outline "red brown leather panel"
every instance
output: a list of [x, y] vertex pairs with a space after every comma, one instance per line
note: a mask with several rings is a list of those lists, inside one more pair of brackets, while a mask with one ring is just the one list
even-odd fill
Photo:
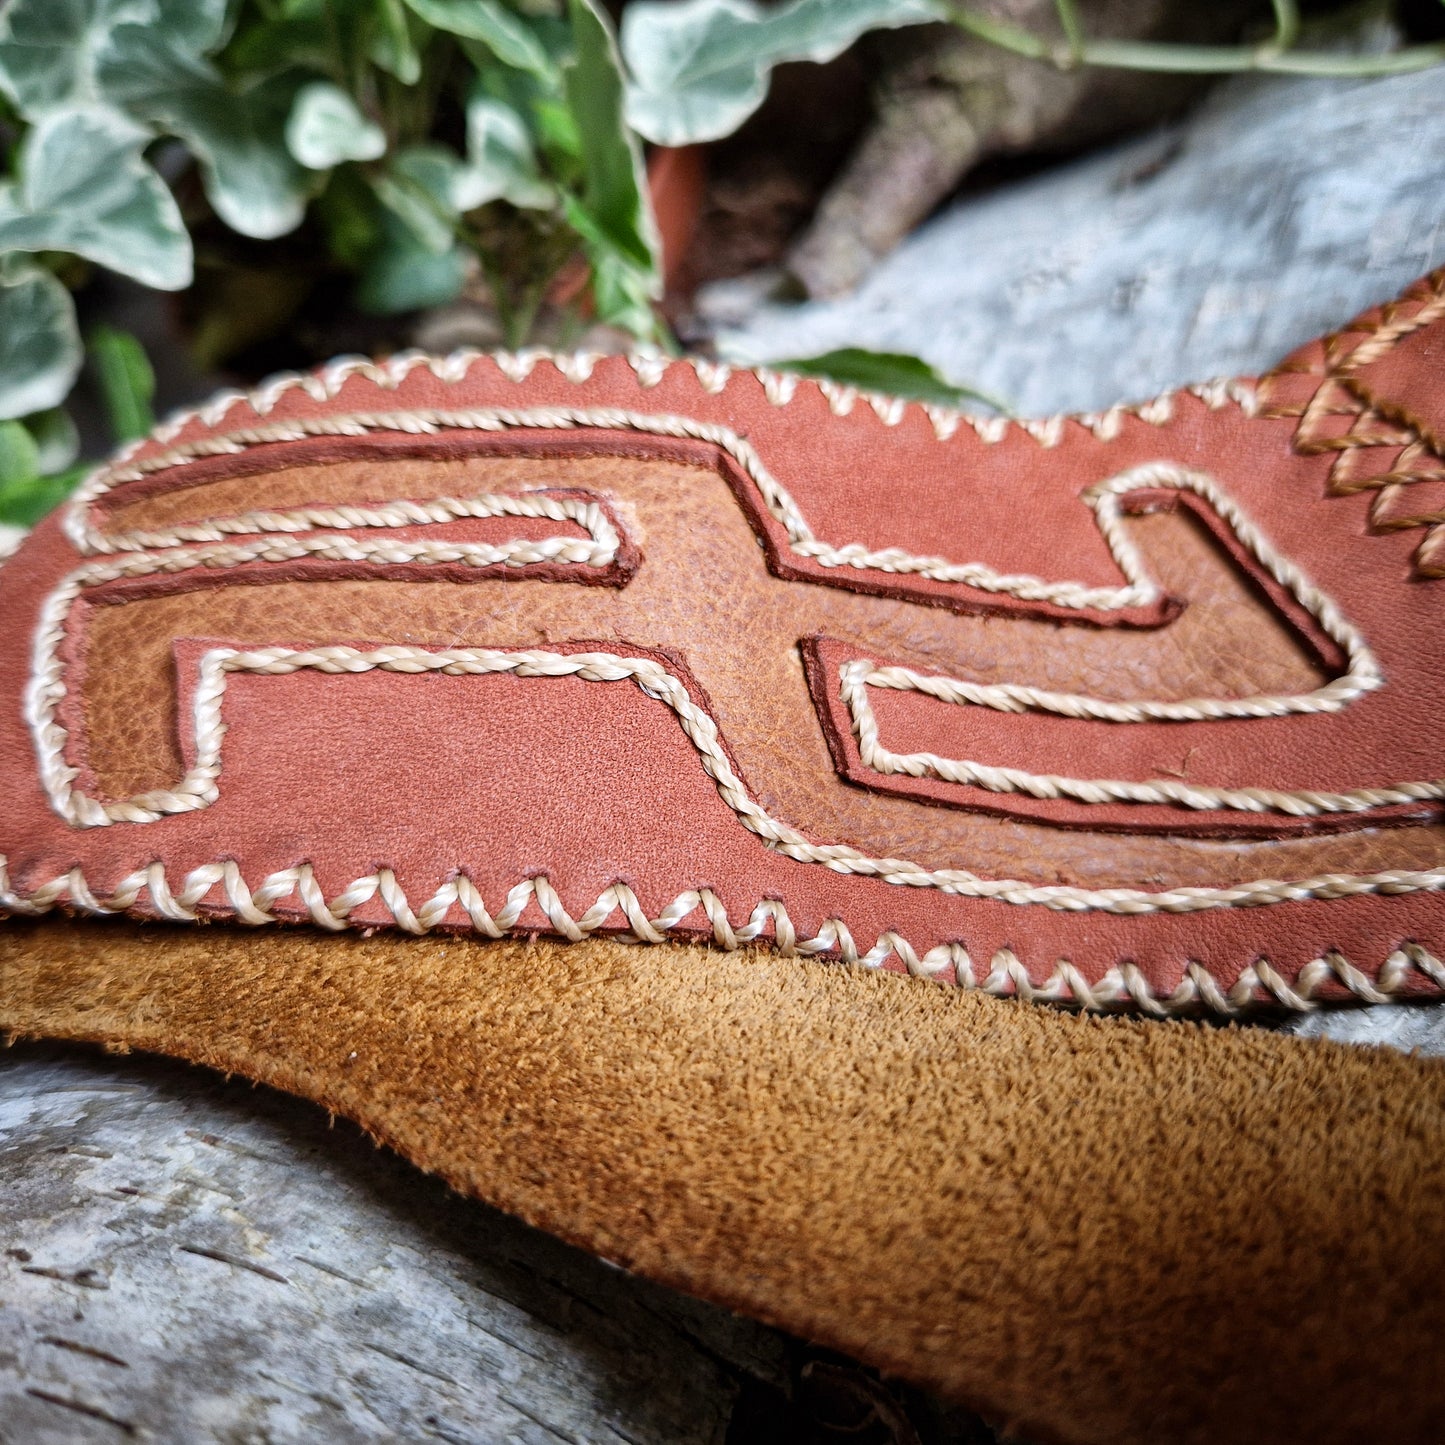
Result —
[[[1063, 717], [1040, 711], [1004, 712], [987, 707], [952, 704], [921, 693], [874, 687], [866, 689], [867, 705], [879, 729], [881, 746], [894, 754], [932, 757], [1027, 773], [1035, 780], [1061, 774], [1078, 781], [1081, 794], [1092, 779], [1115, 779], [1144, 784], [1156, 781], [1198, 788], [1267, 787], [1278, 790], [1318, 788], [1349, 775], [1330, 768], [1342, 760], [1310, 757], [1294, 750], [1295, 718], [1228, 719], [1187, 723], [1166, 721], [1122, 727], [1111, 721]], [[1146, 801], [1092, 802], [1068, 796], [1036, 797], [1022, 781], [1011, 789], [953, 780], [933, 770], [887, 771], [865, 761], [840, 684], [841, 670], [858, 659], [857, 646], [817, 637], [802, 644], [810, 684], [840, 774], [856, 785], [944, 806], [1103, 832], [1167, 833], [1227, 838], [1280, 838], [1293, 834], [1360, 831], [1361, 818], [1346, 812], [1297, 817], [1278, 812], [1261, 813]], [[1413, 801], [1371, 808], [1367, 822], [1371, 829], [1440, 820], [1439, 802]], [[1407, 844], [1400, 856], [1418, 856], [1418, 844]], [[881, 666], [896, 665], [896, 659], [872, 658]]]
[[[340, 642], [384, 639], [429, 646], [539, 647], [573, 636], [640, 638], [685, 656], [730, 717], [725, 737], [768, 808], [820, 837], [850, 837], [880, 855], [899, 851], [942, 868], [965, 856], [1007, 876], [1127, 886], [1146, 868], [1163, 881], [1229, 883], [1240, 866], [1234, 848], [1175, 838], [1147, 847], [1127, 837], [1068, 842], [1042, 829], [1024, 846], [1001, 821], [976, 813], [941, 819], [881, 794], [837, 789], [807, 697], [798, 646], [800, 628], [845, 628], [860, 642], [923, 668], [1057, 688], [1082, 687], [1102, 695], [1138, 674], [1152, 678], [1163, 694], [1186, 698], [1204, 686], [1226, 694], [1309, 689], [1325, 676], [1184, 515], [1143, 516], [1130, 526], [1171, 591], [1202, 598], [1184, 609], [1175, 624], [1157, 630], [1074, 628], [1011, 619], [1005, 634], [989, 618], [908, 607], [836, 591], [800, 590], [773, 577], [716, 472], [669, 463], [571, 459], [508, 460], [505, 478], [520, 487], [566, 478], [585, 490], [608, 493], [630, 519], [665, 518], [672, 509], [707, 511], [714, 524], [706, 529], [652, 525], [645, 538], [649, 563], [622, 589], [532, 588], [523, 580], [429, 581], [425, 587], [358, 581], [318, 586], [276, 582], [264, 590], [217, 584], [235, 573], [189, 575], [190, 592], [90, 610], [76, 629], [108, 654], [128, 657], [128, 667], [87, 680], [84, 728], [105, 793], [113, 798], [164, 786], [180, 774], [176, 735], [164, 723], [175, 687], [171, 638], [217, 636], [233, 641]], [[727, 577], [730, 608], [750, 619], [747, 651], [697, 646], [711, 628], [715, 599], [707, 588], [678, 587], [678, 576]], [[1351, 854], [1294, 844], [1288, 866], [1308, 873], [1349, 867]], [[1420, 845], [1380, 840], [1375, 851], [1381, 866], [1409, 866]], [[501, 459], [485, 458], [471, 464], [474, 490], [488, 491]], [[1270, 859], [1253, 865], [1267, 872], [1287, 861]], [[108, 584], [111, 596], [138, 583]]]
[[[1316, 343], [1261, 383], [1264, 415], [1232, 399], [1178, 395], [1169, 407], [1036, 428], [955, 429], [920, 409], [857, 404], [800, 381], [791, 399], [750, 373], [721, 380], [680, 362], [656, 375], [616, 357], [582, 375], [539, 362], [523, 380], [485, 357], [451, 380], [419, 366], [384, 385], [362, 375], [334, 378], [326, 401], [296, 387], [145, 444], [118, 467], [115, 487], [44, 524], [0, 573], [0, 840], [13, 896], [78, 897], [51, 881], [78, 870], [97, 901], [157, 861], [173, 895], [198, 868], [234, 859], [245, 885], [309, 864], [326, 901], [389, 869], [413, 912], [461, 873], [494, 913], [523, 880], [547, 879], [572, 921], [626, 883], [651, 919], [711, 888], [736, 929], [763, 899], [781, 901], [788, 919], [764, 929], [834, 947], [841, 919], [861, 955], [895, 932], [918, 958], [949, 943], [980, 965], [1010, 949], [1036, 983], [1064, 959], [1089, 983], [1135, 964], [1156, 993], [1171, 994], [1193, 962], [1227, 987], [1264, 959], [1286, 982], [1326, 955], [1341, 954], [1367, 979], [1404, 943], [1445, 954], [1445, 592], [1429, 580], [1427, 513], [1390, 511], [1395, 530], [1372, 523], [1372, 511], [1432, 481], [1434, 278], [1343, 340]], [[124, 531], [150, 531], [256, 510], [535, 493], [597, 500], [621, 539], [616, 558], [584, 562], [421, 555], [436, 540], [471, 545], [586, 537], [585, 528], [536, 518], [467, 518], [422, 526], [314, 527], [113, 553]], [[938, 700], [917, 691], [868, 687], [882, 746], [1012, 768], [1046, 780], [1045, 795], [885, 774], [863, 763], [837, 669], [849, 660], [1027, 696], [1022, 710]], [[1170, 779], [1215, 791], [1208, 807], [1122, 796], [1128, 786]], [[1409, 400], [1388, 416], [1346, 386], [1341, 361]], [[55, 588], [77, 575], [52, 665], [40, 616]], [[214, 789], [183, 812], [173, 791], [211, 748]], [[373, 883], [353, 924], [389, 924], [403, 915]], [[280, 885], [261, 912], [304, 920], [314, 906]], [[582, 677], [567, 660], [588, 651], [620, 659], [621, 673]], [[701, 903], [666, 916], [666, 930], [711, 935]], [[219, 881], [193, 897], [201, 912], [239, 905]], [[446, 897], [426, 926], [469, 926], [465, 908]], [[1121, 707], [1183, 708], [1186, 715], [1110, 721]], [[533, 896], [514, 926], [561, 926]], [[207, 456], [211, 435], [244, 430], [244, 449]], [[148, 884], [116, 905], [143, 913], [162, 907]], [[1102, 782], [1113, 791], [1081, 802], [1074, 785]], [[624, 910], [586, 926], [625, 930]]]

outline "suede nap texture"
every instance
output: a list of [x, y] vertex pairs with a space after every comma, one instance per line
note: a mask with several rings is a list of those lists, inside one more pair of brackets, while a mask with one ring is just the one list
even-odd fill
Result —
[[1445, 1386], [1436, 1358], [1445, 1318], [1445, 1064], [1244, 1029], [1071, 1015], [844, 966], [688, 947], [355, 936], [53, 919], [0, 927], [0, 1029], [165, 1052], [291, 1090], [348, 1117], [454, 1186], [651, 1277], [756, 1315], [967, 1402], [1033, 1439], [1073, 1442], [1439, 1441]]

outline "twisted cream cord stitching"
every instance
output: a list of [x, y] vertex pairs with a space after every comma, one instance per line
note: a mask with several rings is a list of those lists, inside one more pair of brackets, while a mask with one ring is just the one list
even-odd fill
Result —
[[1357, 812], [1394, 804], [1445, 799], [1445, 780], [1429, 780], [1337, 793], [1311, 790], [1219, 789], [1159, 779], [1141, 783], [1101, 779], [1077, 779], [940, 757], [933, 753], [894, 754], [881, 745], [868, 687], [920, 692], [951, 704], [973, 704], [1016, 713], [1036, 709], [1067, 717], [1129, 723], [1158, 720], [1195, 721], [1337, 711], [1384, 682], [1376, 660], [1359, 632], [1345, 620], [1335, 603], [1275, 549], [1211, 477], [1168, 463], [1151, 463], [1120, 474], [1085, 492], [1112, 547], [1132, 546], [1120, 530], [1119, 498], [1144, 487], [1189, 490], [1206, 500], [1271, 576], [1294, 595], [1347, 655], [1347, 673], [1308, 693], [1229, 698], [1111, 701], [1011, 684], [986, 685], [923, 675], [904, 667], [877, 667], [861, 659], [844, 665], [840, 673], [840, 693], [849, 711], [862, 763], [880, 773], [935, 777], [998, 792], [1024, 792], [1046, 800], [1067, 797], [1083, 803], [1134, 802], [1310, 816], [1331, 812]]
[[570, 915], [547, 877], [528, 878], [509, 889], [502, 907], [492, 914], [471, 879], [460, 873], [415, 907], [390, 869], [357, 879], [328, 903], [308, 863], [273, 873], [252, 891], [233, 859], [201, 865], [185, 875], [178, 893], [172, 891], [163, 865], [157, 861], [124, 877], [108, 897], [97, 898], [78, 867], [23, 895], [11, 888], [6, 857], [0, 853], [0, 915], [39, 916], [63, 905], [86, 914], [105, 915], [133, 910], [144, 892], [159, 915], [177, 922], [197, 921], [201, 906], [218, 887], [238, 921], [257, 926], [286, 921], [274, 911], [283, 900], [294, 897], [312, 922], [332, 932], [348, 928], [354, 911], [377, 898], [401, 930], [422, 936], [442, 926], [463, 926], [487, 938], [500, 938], [516, 927], [533, 900], [557, 935], [575, 942], [609, 927], [619, 912], [628, 925], [621, 941], [662, 942], [701, 911], [718, 947], [729, 950], [753, 943], [769, 944], [783, 956], [832, 956], [851, 964], [879, 968], [895, 955], [911, 974], [994, 995], [1101, 1010], [1131, 1005], [1158, 1017], [1206, 1009], [1231, 1017], [1269, 1003], [1307, 1012], [1325, 987], [1337, 984], [1361, 1002], [1384, 1003], [1408, 995], [1414, 974], [1422, 975], [1437, 989], [1445, 989], [1445, 964], [1418, 943], [1407, 943], [1387, 958], [1374, 979], [1332, 950], [1304, 967], [1290, 983], [1264, 959], [1247, 967], [1227, 991], [1197, 962], [1189, 962], [1176, 990], [1160, 998], [1137, 965], [1122, 962], [1091, 985], [1068, 960], [1060, 960], [1044, 983], [1034, 983], [1026, 967], [1010, 949], [998, 950], [981, 980], [964, 944], [942, 943], [921, 954], [900, 934], [885, 931], [867, 953], [860, 953], [847, 925], [837, 917], [826, 920], [815, 937], [800, 939], [785, 906], [779, 900], [760, 900], [742, 926], [734, 928], [721, 901], [707, 888], [682, 892], [654, 919], [648, 919], [634, 891], [625, 883], [612, 883], [580, 917]]
[[[249, 563], [309, 559], [392, 565], [414, 564], [523, 567], [546, 562], [601, 568], [615, 562], [621, 541], [602, 507], [594, 500], [535, 492], [440, 499], [431, 503], [392, 502], [373, 508], [305, 508], [286, 513], [249, 513], [240, 518], [218, 519], [164, 534], [130, 533], [108, 540], [120, 550], [72, 571], [45, 599], [32, 641], [31, 670], [22, 705], [34, 742], [41, 781], [58, 813], [76, 826], [96, 826], [119, 819], [150, 822], [149, 798], [104, 808], [71, 787], [77, 771], [64, 760], [68, 734], [58, 720], [59, 705], [67, 691], [61, 650], [71, 608], [84, 589], [115, 580], [201, 568], [228, 569]], [[558, 537], [493, 544], [356, 538], [334, 533], [308, 534], [307, 527], [336, 524], [383, 528], [446, 522], [461, 517], [513, 516], [572, 521], [589, 533], [587, 538]], [[267, 520], [286, 531], [244, 542], [206, 542], [147, 553], [128, 550], [129, 544], [151, 536], [179, 542], [181, 532], [222, 536], [228, 524], [258, 525], [264, 534]], [[203, 806], [215, 796], [213, 788], [191, 795], [190, 807]]]
[[1141, 702], [1118, 704], [1013, 685], [981, 685], [948, 678], [925, 676], [899, 666], [876, 668], [868, 661], [857, 659], [840, 667], [840, 694], [848, 710], [862, 765], [879, 774], [934, 778], [999, 793], [1022, 793], [1048, 800], [1066, 798], [1089, 805], [1120, 802], [1184, 806], [1192, 809], [1282, 813], [1295, 816], [1362, 811], [1395, 804], [1445, 799], [1445, 782], [1422, 782], [1344, 792], [1285, 791], [1262, 788], [1225, 789], [1164, 779], [1136, 782], [1075, 778], [942, 757], [932, 752], [894, 753], [880, 743], [877, 718], [867, 694], [870, 687], [919, 692], [952, 704], [974, 704], [1012, 713], [1036, 709], [1068, 717], [1131, 723], [1165, 717], [1258, 717], [1328, 708], [1286, 707], [1276, 704], [1303, 703], [1306, 699], [1195, 700], [1184, 704]]
[[[427, 411], [302, 418], [197, 441], [126, 468], [118, 463], [92, 478], [66, 519], [79, 546], [94, 543], [84, 508], [111, 486], [204, 455], [232, 453], [253, 445], [310, 435], [357, 434], [376, 429], [424, 432], [450, 426], [497, 430], [513, 427], [598, 427], [697, 437], [723, 447], [748, 474], [800, 553], [830, 564], [909, 571], [1071, 606], [1142, 605], [1156, 599], [1159, 592], [1119, 523], [1118, 496], [1141, 485], [1174, 485], [1203, 495], [1280, 583], [1290, 589], [1350, 656], [1350, 672], [1314, 694], [1310, 701], [1267, 699], [1244, 701], [1302, 711], [1339, 706], [1380, 681], [1369, 649], [1326, 596], [1269, 546], [1232, 500], [1208, 478], [1165, 463], [1137, 469], [1098, 485], [1086, 495], [1127, 586], [1122, 589], [1088, 589], [1072, 583], [1049, 584], [1032, 577], [1003, 577], [978, 564], [953, 564], [937, 558], [914, 558], [896, 548], [871, 553], [856, 543], [840, 549], [818, 542], [790, 495], [766, 470], [753, 448], [726, 428], [684, 417], [653, 417], [612, 409], [555, 408], [524, 412], [496, 409], [456, 413]], [[1107, 904], [1087, 890], [1059, 889], [1050, 907], [1106, 907], [1125, 912], [1280, 901], [1287, 897], [1341, 896], [1341, 891], [1388, 890], [1431, 874], [1402, 873], [1364, 877], [1332, 875], [1297, 885], [1262, 879], [1230, 889], [1187, 889], [1153, 895], [1118, 889]], [[47, 788], [63, 813], [77, 795], [68, 788], [75, 773], [63, 761], [64, 732], [54, 720], [55, 704], [64, 690], [55, 656], [68, 586], [62, 583], [37, 638], [36, 665], [26, 702]], [[977, 896], [1005, 897], [1017, 886], [944, 869], [932, 875], [900, 860], [864, 858], [842, 844], [819, 848], [796, 836], [774, 840], [772, 846], [843, 871], [874, 871], [894, 882], [978, 890]], [[132, 822], [204, 805], [214, 796], [214, 779], [195, 774], [176, 791], [101, 807], [89, 798], [76, 802], [72, 820], [84, 826], [115, 820], [110, 810], [133, 809]], [[226, 549], [226, 564], [307, 555], [413, 560], [407, 548], [387, 552], [350, 539], [307, 538], [289, 542], [263, 541]], [[178, 549], [153, 570], [176, 570], [206, 562], [201, 549]], [[113, 575], [139, 575], [153, 560], [137, 558], [138, 570]], [[203, 688], [196, 705], [220, 701]], [[219, 398], [217, 421], [225, 414]]]
[[227, 517], [215, 517], [162, 530], [134, 530], [112, 535], [90, 528], [85, 533], [87, 555], [165, 549], [192, 543], [223, 543], [228, 536], [308, 533], [323, 529], [363, 529], [437, 525], [459, 520], [503, 517], [536, 518], [575, 523], [590, 535], [590, 546], [578, 545], [574, 539], [551, 539], [534, 545], [548, 547], [547, 553], [530, 554], [523, 542], [511, 541], [494, 558], [520, 565], [542, 560], [567, 560], [605, 567], [615, 560], [620, 538], [599, 502], [537, 491], [516, 494], [489, 494], [464, 498], [447, 497], [425, 500], [397, 500], [375, 505], [308, 506], [285, 511], [253, 510]]
[[225, 726], [220, 712], [229, 674], [240, 672], [275, 676], [308, 669], [335, 674], [382, 670], [401, 673], [439, 672], [453, 676], [507, 673], [526, 678], [572, 677], [591, 682], [629, 681], [674, 712], [721, 797], [742, 825], [772, 849], [800, 862], [819, 864], [839, 873], [871, 877], [902, 886], [934, 888], [945, 894], [1043, 906], [1062, 911], [1099, 911], [1117, 914], [1190, 913], [1218, 908], [1373, 894], [1397, 894], [1445, 889], [1445, 870], [1397, 870], [1365, 875], [1329, 874], [1295, 882], [1271, 879], [1253, 880], [1226, 887], [1187, 887], [1157, 892], [1120, 888], [1092, 890], [1066, 885], [1031, 885], [1015, 880], [989, 880], [963, 869], [930, 870], [908, 860], [873, 857], [848, 844], [818, 844], [771, 815], [750, 796], [722, 749], [715, 720], [693, 701], [684, 684], [653, 659], [599, 652], [567, 654], [536, 650], [510, 652], [477, 648], [432, 650], [397, 645], [365, 651], [344, 646], [328, 646], [302, 650], [275, 647], [245, 650], [218, 647], [203, 655], [193, 709], [196, 734], [195, 763], [176, 788], [103, 804], [71, 787], [76, 771], [53, 754], [43, 775], [57, 811], [78, 827], [102, 826], [117, 822], [147, 823], [169, 815], [197, 810], [215, 802]]
[[1069, 608], [1108, 611], [1153, 605], [1161, 593], [1138, 554], [1118, 525], [1106, 525], [1106, 511], [1095, 509], [1109, 551], [1126, 584], [1122, 587], [1093, 587], [1073, 581], [1049, 582], [1029, 574], [1002, 574], [979, 562], [956, 563], [938, 556], [917, 556], [899, 548], [870, 549], [860, 542], [838, 546], [818, 539], [793, 497], [768, 469], [753, 446], [727, 426], [669, 414], [652, 415], [615, 408], [551, 408], [518, 409], [493, 408], [453, 411], [432, 409], [297, 417], [194, 440], [138, 461], [126, 462], [124, 454], [81, 487], [67, 509], [64, 525], [70, 538], [85, 556], [112, 549], [89, 519], [89, 506], [113, 487], [208, 456], [237, 455], [254, 446], [331, 435], [356, 436], [379, 430], [424, 434], [450, 429], [502, 432], [519, 429], [599, 429], [706, 441], [728, 454], [756, 488], [767, 510], [783, 526], [791, 552], [824, 566], [883, 571], [895, 575], [910, 575]]

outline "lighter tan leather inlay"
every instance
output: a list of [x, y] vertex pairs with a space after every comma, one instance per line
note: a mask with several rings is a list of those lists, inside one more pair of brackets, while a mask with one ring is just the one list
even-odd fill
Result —
[[[106, 534], [142, 529], [154, 529], [264, 509], [289, 509], [314, 504], [379, 504], [402, 498], [418, 499], [559, 485], [553, 472], [539, 476], [534, 463], [524, 458], [395, 460], [379, 457], [376, 461], [299, 466], [146, 493], [145, 487], [124, 487], [107, 497], [98, 511]], [[549, 523], [552, 532], [565, 529], [565, 524]]]

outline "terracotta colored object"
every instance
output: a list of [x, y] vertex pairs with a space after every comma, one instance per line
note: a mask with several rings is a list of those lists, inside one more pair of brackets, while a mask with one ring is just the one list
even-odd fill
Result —
[[1299, 352], [1261, 381], [1212, 385], [1091, 418], [982, 422], [792, 378], [624, 358], [404, 358], [282, 381], [178, 421], [103, 469], [5, 565], [1, 755], [9, 804], [0, 828], [7, 906], [350, 925], [748, 940], [1096, 1004], [1124, 996], [1159, 1007], [1436, 991], [1445, 929], [1441, 759], [1445, 650], [1439, 370], [1445, 279], [1439, 272], [1398, 302]]
[[682, 283], [689, 251], [697, 229], [705, 197], [707, 177], [705, 150], [700, 146], [658, 148], [649, 156], [647, 170], [649, 197], [658, 229], [665, 292], [672, 296]]

